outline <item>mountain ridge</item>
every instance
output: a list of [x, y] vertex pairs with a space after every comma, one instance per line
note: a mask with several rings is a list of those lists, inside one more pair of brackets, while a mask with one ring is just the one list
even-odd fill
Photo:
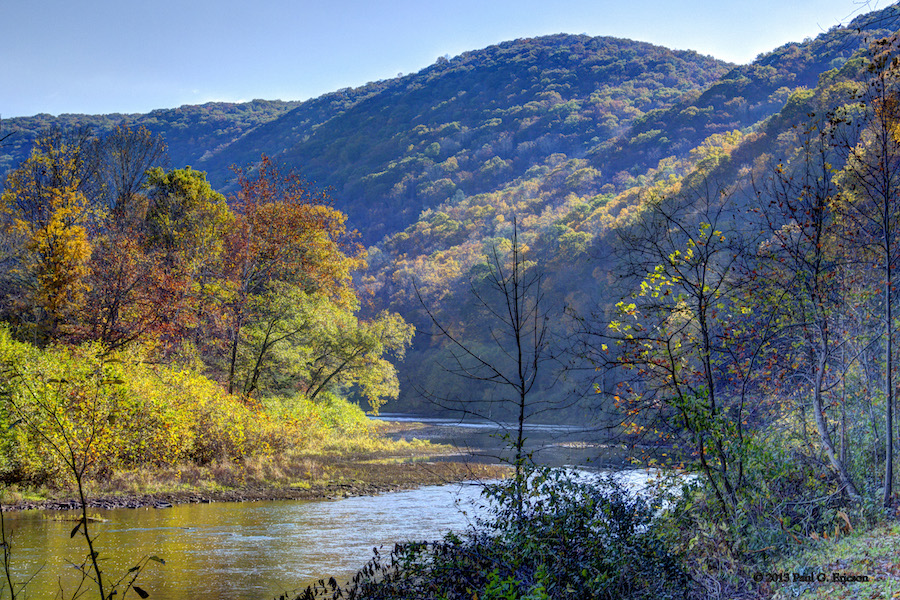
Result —
[[[792, 88], [812, 85], [826, 65], [807, 59], [828, 45], [830, 63], [845, 60], [874, 29], [896, 27], [900, 12], [896, 6], [858, 17], [847, 27], [836, 27], [806, 42], [786, 44], [745, 65], [733, 65], [693, 51], [676, 51], [652, 44], [617, 38], [559, 34], [508, 41], [445, 58], [415, 73], [332, 92], [309, 100], [288, 102], [255, 100], [248, 103], [211, 103], [156, 110], [142, 115], [42, 115], [4, 120], [5, 132], [17, 132], [0, 154], [0, 172], [8, 170], [27, 156], [27, 147], [40, 130], [54, 123], [63, 126], [89, 125], [101, 133], [122, 121], [165, 136], [174, 166], [190, 165], [206, 172], [215, 187], [228, 191], [233, 185], [233, 166], [251, 166], [263, 152], [292, 167], [319, 186], [332, 189], [336, 207], [348, 213], [350, 225], [361, 230], [368, 245], [413, 223], [423, 210], [437, 206], [460, 190], [466, 194], [487, 192], [520, 175], [558, 150], [573, 158], [588, 158], [609, 183], [623, 169], [634, 175], [647, 170], [666, 154], [683, 154], [709, 134], [747, 127], [778, 110]], [[439, 172], [432, 159], [453, 157], [444, 147], [433, 157], [426, 156], [421, 142], [458, 144], [467, 136], [481, 143], [465, 155], [491, 155], [479, 164], [459, 167], [457, 174]], [[708, 124], [709, 106], [716, 109], [741, 93], [747, 102], [743, 118]], [[366, 206], [381, 203], [404, 218], [381, 226]], [[668, 121], [707, 135], [661, 135]], [[510, 114], [509, 94], [524, 96], [519, 106], [521, 115]], [[440, 123], [431, 115], [444, 103], [455, 103], [457, 110], [445, 110]], [[543, 145], [551, 151], [526, 151], [523, 141]], [[515, 70], [525, 65], [540, 72], [524, 76]], [[515, 129], [502, 122], [518, 118], [526, 125]], [[493, 124], [497, 129], [493, 136], [480, 130]], [[374, 133], [365, 140], [358, 133], [367, 128]], [[478, 177], [481, 169], [494, 172], [492, 177]], [[462, 101], [452, 86], [469, 96]], [[429, 131], [412, 132], [419, 124]], [[459, 121], [461, 132], [452, 128]]]

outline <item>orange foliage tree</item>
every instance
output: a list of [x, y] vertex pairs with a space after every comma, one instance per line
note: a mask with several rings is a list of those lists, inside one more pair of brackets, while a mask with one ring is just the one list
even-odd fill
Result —
[[227, 308], [230, 326], [228, 334], [229, 350], [227, 360], [229, 392], [234, 392], [238, 354], [243, 328], [258, 318], [259, 299], [272, 292], [274, 283], [287, 284], [305, 293], [323, 296], [345, 308], [353, 306], [358, 299], [352, 285], [352, 272], [365, 266], [365, 253], [360, 245], [352, 242], [345, 224], [346, 216], [329, 205], [325, 195], [312, 190], [309, 184], [293, 173], [284, 174], [265, 155], [252, 173], [238, 171], [240, 189], [232, 202], [236, 212], [235, 224], [227, 240], [226, 275], [232, 296]]

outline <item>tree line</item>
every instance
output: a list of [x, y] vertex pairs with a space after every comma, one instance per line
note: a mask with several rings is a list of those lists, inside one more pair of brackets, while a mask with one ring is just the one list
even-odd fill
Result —
[[16, 337], [40, 347], [59, 342], [70, 344], [100, 342], [109, 352], [135, 344], [156, 344], [161, 355], [192, 353], [232, 392], [247, 396], [293, 390], [316, 396], [321, 390], [356, 385], [375, 407], [396, 393], [396, 375], [382, 354], [403, 351], [413, 332], [399, 317], [385, 313], [367, 321], [359, 318], [360, 299], [352, 283], [352, 273], [365, 265], [365, 253], [346, 228], [344, 215], [330, 206], [328, 199], [294, 174], [282, 172], [267, 156], [254, 169], [238, 172], [239, 190], [229, 200], [211, 188], [204, 173], [186, 168], [166, 170], [159, 166], [165, 154], [164, 142], [144, 129], [133, 130], [123, 125], [99, 139], [86, 130], [53, 130], [37, 140], [30, 158], [8, 176], [2, 197], [3, 280], [0, 284], [0, 315]]
[[399, 383], [393, 361], [402, 358], [415, 330], [399, 316], [385, 311], [363, 318], [363, 299], [353, 284], [353, 273], [365, 265], [366, 255], [326, 196], [264, 156], [253, 169], [237, 170], [238, 190], [229, 199], [212, 189], [204, 174], [188, 167], [165, 170], [165, 143], [146, 130], [121, 126], [101, 137], [86, 129], [50, 130], [38, 139], [29, 158], [7, 176], [0, 200], [0, 367], [0, 476], [8, 482], [61, 484], [74, 471], [81, 477], [106, 477], [121, 469], [228, 461], [304, 448], [345, 427], [356, 428], [361, 410], [347, 405], [347, 398], [375, 410], [398, 393]]

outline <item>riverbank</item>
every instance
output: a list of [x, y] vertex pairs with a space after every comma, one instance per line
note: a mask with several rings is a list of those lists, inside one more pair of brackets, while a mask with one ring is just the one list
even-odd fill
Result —
[[[447, 461], [433, 461], [416, 457], [393, 457], [389, 459], [353, 460], [324, 459], [320, 465], [325, 472], [317, 478], [286, 485], [255, 479], [242, 485], [238, 482], [233, 485], [214, 484], [208, 481], [201, 483], [198, 488], [162, 490], [145, 493], [125, 492], [115, 493], [103, 482], [92, 482], [92, 486], [105, 488], [98, 494], [92, 494], [88, 502], [89, 508], [167, 508], [176, 504], [195, 503], [266, 501], [275, 500], [317, 500], [374, 495], [432, 485], [438, 485], [468, 481], [483, 481], [501, 479], [509, 474], [509, 466]], [[64, 491], [58, 489], [53, 497], [45, 499], [30, 499], [23, 497], [4, 503], [4, 510], [68, 510], [80, 508], [79, 502]]]
[[[345, 445], [325, 445], [312, 451], [286, 453], [275, 456], [213, 461], [205, 465], [189, 464], [163, 468], [144, 467], [128, 471], [119, 471], [85, 482], [89, 508], [162, 508], [185, 503], [239, 502], [275, 500], [317, 500], [380, 494], [430, 485], [437, 485], [474, 480], [496, 480], [509, 475], [509, 466], [474, 462], [461, 457], [452, 446], [415, 438], [414, 432], [423, 426], [418, 423], [397, 423], [384, 421], [373, 423], [372, 437], [348, 438]], [[68, 510], [80, 507], [74, 488], [62, 486], [25, 487], [12, 485], [0, 490], [4, 510]]]
[[900, 523], [893, 517], [883, 522], [856, 530], [838, 537], [821, 537], [809, 540], [775, 563], [770, 572], [756, 574], [762, 585], [762, 595], [773, 600], [785, 600], [789, 598], [812, 600], [859, 598], [880, 598], [887, 599], [900, 597]]

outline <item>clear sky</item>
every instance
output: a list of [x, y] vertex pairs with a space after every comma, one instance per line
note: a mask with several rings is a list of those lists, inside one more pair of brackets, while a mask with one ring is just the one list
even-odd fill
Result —
[[240, 101], [255, 99], [303, 100], [342, 88], [418, 71], [444, 55], [452, 56], [507, 40], [557, 33], [611, 36], [650, 42], [676, 49], [689, 49], [741, 64], [782, 44], [814, 36], [863, 12], [886, 7], [889, 3], [845, 0], [235, 0], [0, 0], [0, 117], [28, 116], [40, 113], [140, 113], [215, 100]]

